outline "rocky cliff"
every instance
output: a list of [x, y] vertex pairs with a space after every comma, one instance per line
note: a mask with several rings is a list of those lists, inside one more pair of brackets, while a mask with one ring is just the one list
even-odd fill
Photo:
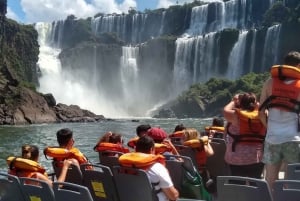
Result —
[[0, 125], [9, 124], [25, 124], [44, 123], [67, 122], [86, 122], [103, 120], [104, 117], [82, 109], [73, 105], [69, 106], [62, 104], [56, 104], [55, 98], [50, 94], [43, 94], [36, 92], [35, 87], [38, 83], [38, 79], [39, 71], [36, 65], [38, 60], [39, 48], [37, 40], [37, 33], [33, 27], [29, 25], [20, 25], [13, 21], [5, 18], [6, 8], [6, 2], [1, 1], [0, 8], [0, 40], [1, 44], [0, 51]]

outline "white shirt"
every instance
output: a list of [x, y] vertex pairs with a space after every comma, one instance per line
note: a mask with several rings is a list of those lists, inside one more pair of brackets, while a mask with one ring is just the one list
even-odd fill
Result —
[[[159, 185], [155, 186], [156, 190], [164, 188], [169, 188], [173, 186], [173, 183], [170, 177], [168, 170], [163, 165], [159, 163], [155, 163], [155, 164], [150, 167], [150, 168], [147, 172], [147, 174], [152, 184], [153, 183], [159, 183], [157, 184]], [[158, 195], [159, 201], [170, 201], [162, 190], [161, 192], [156, 195]]]
[[296, 113], [292, 112], [284, 111], [274, 108], [270, 108], [268, 112], [268, 122], [266, 139], [265, 140], [270, 143], [275, 144], [279, 144], [292, 141], [300, 141], [300, 133], [298, 130], [298, 117]]

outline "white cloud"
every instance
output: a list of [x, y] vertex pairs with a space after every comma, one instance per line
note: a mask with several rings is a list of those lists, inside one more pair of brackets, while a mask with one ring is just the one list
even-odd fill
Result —
[[12, 11], [10, 7], [7, 7], [7, 12], [6, 17], [17, 21], [20, 21], [20, 19], [18, 15]]
[[127, 13], [129, 7], [136, 7], [136, 0], [124, 0], [121, 4], [117, 4], [115, 0], [93, 0], [88, 3], [84, 0], [25, 0], [21, 0], [21, 5], [25, 13], [26, 18], [25, 21], [30, 23], [35, 22], [43, 21], [44, 22], [48, 22], [61, 19], [65, 19], [67, 16], [72, 14], [80, 18], [91, 17], [100, 12], [105, 13], [119, 13], [123, 12]]

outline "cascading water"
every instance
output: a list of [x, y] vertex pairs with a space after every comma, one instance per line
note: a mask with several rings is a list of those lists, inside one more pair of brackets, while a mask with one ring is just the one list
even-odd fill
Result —
[[281, 26], [282, 25], [275, 25], [273, 26], [268, 28], [266, 36], [263, 54], [263, 59], [262, 66], [265, 67], [270, 67], [273, 65], [278, 63], [278, 59], [277, 54], [278, 56], [279, 41], [278, 39], [280, 34]]
[[[103, 33], [114, 33], [127, 44], [114, 51], [97, 43], [92, 47], [71, 51], [64, 55], [73, 59], [64, 58], [62, 67], [58, 58], [63, 42], [62, 34], [65, 28], [64, 21], [59, 21], [52, 24], [37, 24], [36, 28], [39, 32], [40, 52], [39, 65], [43, 74], [40, 80], [40, 91], [44, 93], [52, 93], [58, 102], [69, 104], [75, 104], [107, 117], [143, 116], [150, 115], [147, 111], [174, 98], [184, 90], [188, 89], [191, 84], [208, 81], [211, 77], [225, 77], [235, 79], [243, 74], [244, 58], [245, 52], [249, 53], [247, 67], [252, 71], [257, 64], [256, 60], [262, 61], [257, 49], [256, 31], [252, 32], [251, 41], [247, 41], [249, 30], [253, 25], [248, 23], [252, 13], [250, 0], [231, 0], [226, 2], [218, 1], [192, 8], [190, 26], [185, 28], [184, 34], [176, 39], [175, 48], [173, 43], [172, 49], [167, 44], [160, 45], [157, 39], [148, 44], [148, 40], [167, 33], [173, 29], [170, 24], [172, 15], [166, 10], [158, 12], [154, 15], [140, 13], [127, 15], [123, 14], [103, 15], [91, 20], [91, 30], [96, 37]], [[231, 44], [219, 44], [224, 41], [221, 31], [228, 28], [241, 30], [238, 38], [236, 31], [231, 31], [231, 37], [236, 32], [236, 38], [232, 39]], [[274, 38], [280, 36], [273, 33], [270, 29], [266, 35], [266, 47], [274, 46], [271, 41], [275, 42]], [[265, 47], [264, 55], [269, 55], [268, 51]], [[77, 57], [79, 53], [84, 55], [82, 59]], [[227, 47], [226, 51], [222, 50], [223, 46]], [[245, 50], [247, 43], [249, 49]], [[224, 37], [228, 37], [227, 31]], [[278, 54], [273, 51], [272, 55]]]
[[38, 91], [45, 93], [52, 93], [58, 103], [63, 103], [69, 105], [78, 105], [83, 108], [90, 110], [98, 114], [102, 114], [107, 116], [122, 115], [117, 107], [105, 104], [110, 100], [105, 99], [99, 92], [96, 85], [89, 85], [84, 82], [73, 76], [71, 72], [62, 69], [60, 61], [58, 58], [58, 56], [61, 50], [57, 48], [54, 48], [50, 45], [53, 41], [53, 30], [57, 24], [53, 25], [49, 23], [38, 23], [34, 26], [39, 34], [39, 39], [40, 51], [38, 65], [41, 71], [42, 75], [39, 80], [40, 85]]
[[241, 31], [239, 35], [238, 41], [237, 41], [232, 50], [229, 57], [229, 62], [228, 66], [229, 66], [226, 77], [230, 79], [234, 79], [241, 76], [242, 74], [242, 70], [244, 66], [245, 47], [246, 42], [246, 38], [248, 31]]

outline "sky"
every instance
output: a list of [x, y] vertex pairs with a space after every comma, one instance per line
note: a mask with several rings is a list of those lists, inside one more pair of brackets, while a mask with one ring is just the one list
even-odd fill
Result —
[[99, 12], [109, 14], [114, 13], [127, 13], [130, 8], [134, 8], [139, 11], [143, 11], [146, 9], [168, 8], [170, 5], [187, 3], [195, 1], [193, 0], [7, 0], [7, 17], [15, 20], [21, 23], [50, 22], [57, 20], [64, 19], [68, 16], [72, 14], [79, 18], [92, 17]]

